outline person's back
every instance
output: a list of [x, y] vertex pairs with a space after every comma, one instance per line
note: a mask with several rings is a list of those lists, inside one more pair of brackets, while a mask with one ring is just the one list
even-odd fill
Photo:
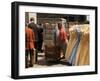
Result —
[[27, 27], [25, 29], [26, 41], [26, 49], [33, 49], [34, 47], [34, 32], [32, 31], [33, 30]]
[[38, 31], [38, 37], [39, 41], [43, 41], [43, 27], [40, 25], [39, 24]]
[[35, 23], [33, 22], [32, 22], [28, 24], [28, 27], [32, 29], [33, 29], [33, 31], [35, 35], [35, 41], [38, 41], [38, 29]]
[[58, 38], [59, 43], [65, 43], [67, 38], [67, 34], [64, 30], [64, 28], [63, 28], [61, 23], [58, 23], [58, 27], [59, 31]]
[[65, 42], [67, 37], [66, 34], [66, 33], [63, 28], [59, 31], [59, 41], [64, 42]]

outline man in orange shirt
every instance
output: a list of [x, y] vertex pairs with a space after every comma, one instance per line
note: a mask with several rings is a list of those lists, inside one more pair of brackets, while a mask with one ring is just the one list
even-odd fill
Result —
[[58, 37], [58, 45], [60, 49], [61, 55], [61, 59], [64, 58], [65, 58], [65, 56], [67, 45], [67, 33], [65, 32], [63, 27], [61, 23], [58, 23], [59, 34]]
[[[29, 66], [32, 67], [34, 63], [34, 40], [35, 38], [34, 33], [32, 29], [26, 26], [25, 29], [25, 67], [28, 68]], [[30, 61], [28, 66], [28, 57], [30, 53]]]

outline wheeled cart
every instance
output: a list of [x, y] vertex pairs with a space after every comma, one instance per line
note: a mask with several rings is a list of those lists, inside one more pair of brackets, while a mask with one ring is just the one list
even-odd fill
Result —
[[50, 46], [45, 46], [45, 57], [46, 61], [59, 61], [60, 59], [60, 51], [59, 47], [55, 46], [52, 46], [48, 47]]

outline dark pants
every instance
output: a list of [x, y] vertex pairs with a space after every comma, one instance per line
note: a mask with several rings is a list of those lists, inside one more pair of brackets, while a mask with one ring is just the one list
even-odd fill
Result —
[[35, 62], [37, 62], [38, 56], [38, 41], [35, 41], [34, 44], [36, 50], [35, 53], [36, 54], [35, 57]]
[[[30, 65], [31, 68], [34, 64], [34, 52], [31, 48], [30, 50], [25, 50], [25, 66], [27, 69]], [[28, 64], [28, 57], [30, 53], [30, 60]]]
[[42, 49], [42, 46], [43, 40], [39, 40], [41, 41], [38, 41], [38, 51], [40, 51], [41, 53]]

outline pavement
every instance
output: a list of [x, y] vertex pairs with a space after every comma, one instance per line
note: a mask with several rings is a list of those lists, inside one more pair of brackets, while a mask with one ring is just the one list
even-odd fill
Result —
[[44, 67], [59, 67], [66, 66], [70, 66], [70, 64], [64, 59], [63, 59], [59, 61], [53, 62], [55, 61], [47, 61], [45, 58], [45, 53], [38, 53], [37, 63], [33, 65], [35, 66], [31, 67], [34, 68], [32, 67], [37, 68], [41, 67], [39, 68]]

